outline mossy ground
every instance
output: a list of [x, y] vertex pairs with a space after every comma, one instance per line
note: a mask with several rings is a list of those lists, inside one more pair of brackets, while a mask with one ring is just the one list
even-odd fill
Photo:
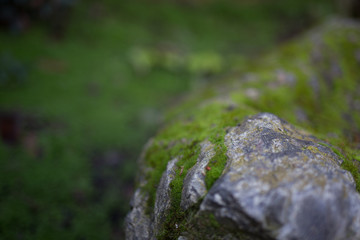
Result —
[[[205, 139], [209, 140], [216, 145], [216, 155], [209, 164], [210, 170], [206, 174], [206, 184], [209, 189], [222, 172], [226, 161], [226, 148], [224, 144], [224, 138], [227, 128], [237, 125], [245, 116], [261, 112], [270, 112], [277, 115], [295, 125], [305, 129], [317, 137], [333, 145], [333, 150], [344, 160], [342, 167], [352, 173], [357, 185], [357, 189], [360, 193], [360, 168], [354, 163], [359, 160], [359, 140], [360, 112], [353, 107], [355, 101], [359, 101], [360, 63], [355, 54], [360, 48], [360, 28], [349, 25], [344, 25], [334, 20], [335, 27], [330, 24], [309, 33], [300, 40], [286, 45], [255, 63], [248, 64], [248, 69], [240, 74], [239, 78], [225, 76], [223, 80], [209, 86], [202, 93], [198, 91], [178, 109], [188, 108], [183, 111], [174, 110], [169, 117], [169, 124], [156, 135], [155, 142], [164, 144], [158, 152], [161, 156], [152, 153], [153, 149], [149, 151], [149, 157], [145, 159], [145, 163], [150, 164], [164, 170], [168, 160], [176, 156], [183, 156], [177, 165], [179, 171], [183, 169], [182, 175], [178, 174], [171, 185], [171, 196], [172, 204], [159, 239], [175, 239], [185, 230], [189, 214], [180, 210], [180, 203], [183, 179], [189, 169], [195, 164], [199, 151], [198, 144]], [[160, 179], [162, 171], [157, 171], [148, 176], [148, 188], [155, 187]], [[258, 96], [251, 98], [246, 95], [246, 89], [254, 89], [258, 92]], [[154, 191], [150, 191], [151, 199], [155, 198]], [[183, 140], [189, 141], [191, 145], [180, 142]], [[252, 80], [245, 80], [250, 73]], [[169, 145], [175, 142], [175, 148]]]

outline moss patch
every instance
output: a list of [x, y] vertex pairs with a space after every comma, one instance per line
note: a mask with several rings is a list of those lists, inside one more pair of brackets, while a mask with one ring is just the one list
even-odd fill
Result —
[[[354, 54], [360, 47], [360, 41], [348, 41], [349, 33], [352, 38], [360, 39], [360, 31], [346, 25], [339, 27], [325, 27], [317, 32], [318, 36], [313, 38], [306, 36], [300, 41], [283, 46], [278, 52], [267, 55], [255, 65], [248, 64], [248, 72], [243, 74], [241, 78], [226, 78], [226, 81], [211, 84], [208, 89], [201, 92], [198, 96], [203, 96], [205, 100], [198, 97], [193, 97], [178, 108], [179, 111], [174, 110], [169, 118], [169, 124], [159, 132], [155, 139], [155, 143], [148, 151], [145, 163], [156, 169], [147, 176], [148, 183], [145, 187], [151, 195], [149, 207], [152, 207], [155, 196], [155, 190], [168, 161], [175, 157], [182, 156], [177, 165], [177, 174], [171, 185], [171, 208], [158, 239], [175, 239], [189, 227], [189, 222], [193, 221], [191, 213], [196, 212], [196, 207], [191, 210], [185, 212], [181, 210], [180, 205], [183, 181], [188, 171], [196, 162], [200, 149], [199, 145], [203, 140], [208, 140], [214, 144], [216, 154], [209, 162], [205, 179], [207, 187], [209, 190], [222, 173], [227, 160], [224, 139], [227, 129], [234, 126], [243, 120], [247, 115], [251, 115], [261, 112], [270, 112], [277, 115], [295, 125], [306, 129], [315, 136], [333, 145], [332, 150], [344, 160], [341, 167], [351, 172], [360, 192], [360, 169], [359, 164], [360, 154], [356, 149], [359, 143], [358, 136], [360, 123], [360, 113], [354, 109], [354, 102], [359, 101], [360, 97], [356, 89], [360, 89], [359, 79], [360, 73]], [[249, 89], [257, 94], [249, 97]]]
[[220, 176], [226, 164], [226, 148], [224, 144], [224, 137], [229, 126], [234, 126], [247, 115], [255, 114], [254, 110], [243, 105], [234, 107], [227, 102], [217, 100], [206, 104], [200, 107], [196, 113], [188, 113], [159, 132], [152, 145], [147, 151], [145, 159], [145, 164], [154, 169], [146, 175], [147, 183], [144, 188], [149, 194], [149, 210], [153, 209], [156, 195], [156, 188], [160, 181], [163, 172], [165, 171], [168, 161], [176, 157], [181, 157], [177, 164], [176, 176], [170, 185], [171, 189], [171, 207], [163, 228], [163, 232], [159, 234], [159, 239], [164, 239], [169, 236], [178, 236], [183, 230], [185, 222], [185, 218], [188, 214], [181, 210], [180, 206], [182, 189], [184, 179], [189, 169], [195, 165], [200, 151], [200, 143], [206, 139], [215, 144], [215, 156], [211, 159], [205, 180], [208, 190]]

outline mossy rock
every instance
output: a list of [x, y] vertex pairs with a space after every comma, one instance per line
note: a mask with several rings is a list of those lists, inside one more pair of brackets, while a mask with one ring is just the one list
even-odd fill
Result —
[[[138, 187], [133, 202], [133, 209], [127, 219], [127, 239], [290, 239], [309, 239], [360, 239], [360, 163], [360, 24], [349, 20], [333, 19], [260, 59], [252, 60], [203, 89], [190, 93], [188, 99], [169, 113], [166, 126], [147, 144], [139, 161]], [[315, 228], [309, 225], [315, 213], [326, 219]], [[252, 197], [243, 198], [250, 190], [255, 191]], [[264, 204], [257, 205], [253, 202], [259, 201]], [[243, 183], [241, 176], [248, 180]], [[273, 202], [269, 203], [269, 198], [274, 198]], [[248, 179], [257, 179], [254, 183]], [[332, 210], [326, 208], [332, 204]]]

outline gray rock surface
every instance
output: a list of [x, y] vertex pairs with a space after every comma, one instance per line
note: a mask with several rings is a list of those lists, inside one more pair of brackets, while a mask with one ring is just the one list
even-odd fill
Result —
[[146, 239], [150, 239], [152, 235], [151, 226], [151, 220], [149, 216], [145, 213], [146, 209], [147, 196], [142, 193], [140, 189], [135, 191], [133, 198], [131, 202], [132, 210], [127, 216], [126, 221], [126, 235], [127, 239], [135, 239], [139, 240]]
[[[196, 203], [200, 198], [205, 197], [200, 206], [199, 214], [204, 216], [211, 213], [221, 225], [229, 229], [228, 239], [238, 239], [319, 240], [360, 240], [360, 196], [355, 189], [355, 184], [351, 174], [339, 167], [342, 161], [326, 144], [292, 126], [274, 115], [267, 113], [262, 113], [246, 119], [236, 127], [230, 128], [225, 137], [225, 142], [228, 160], [222, 175], [207, 193], [205, 183], [205, 168], [215, 153], [213, 144], [207, 141], [200, 143], [201, 149], [197, 162], [188, 172], [184, 180], [181, 203], [181, 208], [186, 209]], [[181, 157], [177, 157], [168, 162], [166, 170], [163, 174], [157, 189], [154, 209], [152, 214], [146, 213], [147, 205], [147, 195], [138, 189], [135, 193], [132, 204], [133, 208], [126, 220], [126, 229], [127, 239], [154, 239], [161, 228], [171, 205], [170, 190], [170, 184], [179, 169], [176, 164]], [[240, 231], [243, 237], [236, 237], [229, 233]], [[192, 239], [192, 232], [179, 238]]]
[[184, 180], [184, 184], [182, 193], [181, 204], [181, 209], [185, 210], [197, 203], [200, 198], [205, 196], [207, 192], [205, 181], [206, 170], [205, 169], [211, 159], [215, 156], [214, 145], [208, 141], [204, 141], [206, 142], [201, 143], [201, 151], [197, 160], [197, 162], [188, 172]]
[[248, 232], [266, 239], [288, 240], [289, 239], [320, 240], [345, 239], [352, 240], [360, 239], [360, 195], [356, 192], [353, 179], [350, 174], [339, 167], [341, 160], [332, 150], [314, 138], [304, 133], [301, 133], [288, 124], [272, 114], [264, 113], [247, 119], [240, 126], [232, 128], [225, 137], [225, 143], [227, 147], [228, 162], [222, 175], [207, 194], [200, 207], [200, 211], [213, 213], [219, 222], [223, 222], [236, 229]]
[[166, 170], [163, 174], [156, 192], [156, 197], [154, 211], [154, 228], [156, 233], [157, 231], [164, 221], [166, 217], [166, 214], [170, 207], [171, 201], [170, 195], [171, 191], [170, 186], [171, 181], [173, 180], [176, 174], [176, 167], [177, 169], [176, 163], [178, 162], [179, 158], [175, 158], [168, 162]]

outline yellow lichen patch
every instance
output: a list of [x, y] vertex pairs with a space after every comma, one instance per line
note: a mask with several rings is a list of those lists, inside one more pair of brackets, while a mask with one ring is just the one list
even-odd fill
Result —
[[308, 146], [306, 147], [305, 148], [305, 149], [310, 150], [312, 153], [317, 154], [323, 154], [317, 147], [313, 146]]

